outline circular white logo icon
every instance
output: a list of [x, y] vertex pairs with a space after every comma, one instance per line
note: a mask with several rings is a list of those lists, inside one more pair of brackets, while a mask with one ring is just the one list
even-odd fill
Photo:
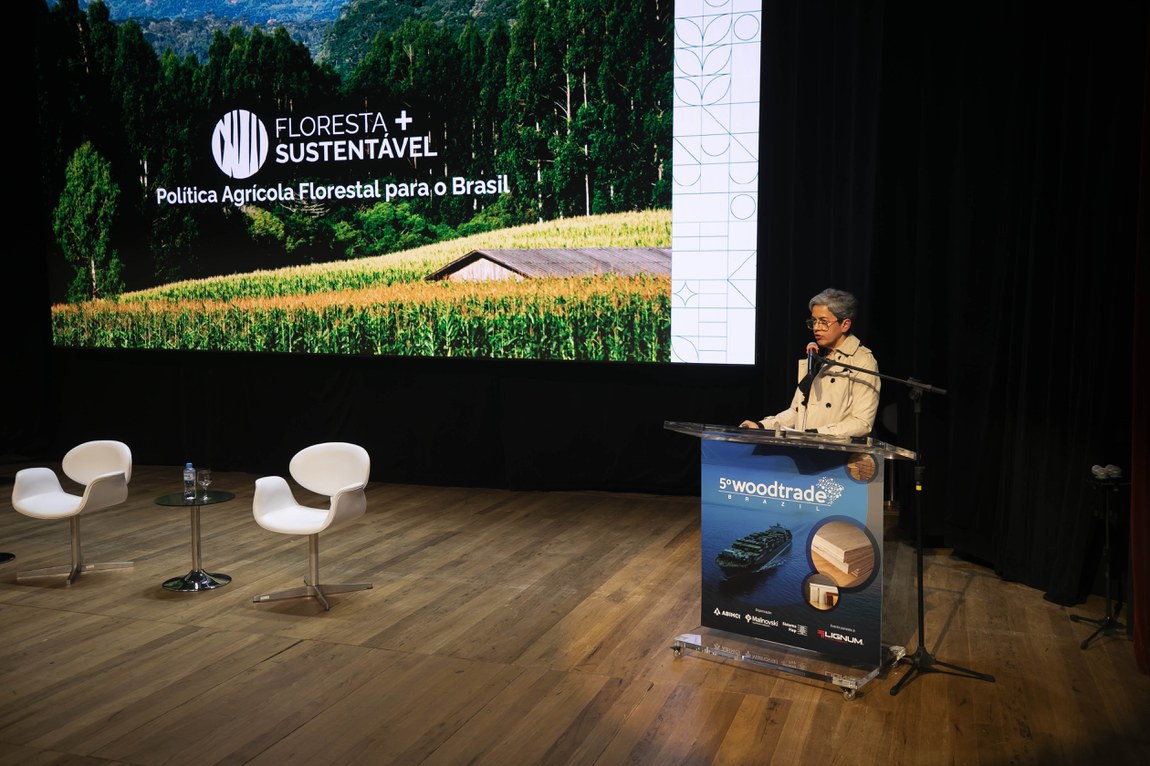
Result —
[[257, 173], [267, 159], [269, 145], [267, 129], [255, 114], [244, 109], [236, 109], [225, 114], [216, 124], [211, 140], [213, 157], [220, 170], [230, 177], [236, 179], [245, 179]]

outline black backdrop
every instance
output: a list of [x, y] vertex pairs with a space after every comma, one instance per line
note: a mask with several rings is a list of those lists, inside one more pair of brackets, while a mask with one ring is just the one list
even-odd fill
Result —
[[[54, 350], [49, 347], [46, 272], [37, 243], [9, 245], [6, 311], [14, 363], [4, 367], [11, 388], [2, 451], [47, 461], [87, 438], [120, 438], [131, 445], [137, 463], [178, 466], [188, 459], [226, 470], [281, 473], [292, 453], [314, 441], [346, 438], [370, 449], [375, 481], [550, 489], [575, 488], [690, 494], [698, 489], [698, 444], [662, 428], [664, 419], [730, 423], [784, 407], [793, 384], [794, 361], [807, 343], [806, 299], [828, 285], [853, 290], [864, 303], [855, 330], [875, 351], [884, 374], [923, 381], [948, 392], [923, 396], [917, 420], [907, 387], [884, 382], [882, 439], [921, 451], [925, 480], [920, 499], [926, 537], [991, 566], [1002, 576], [1043, 590], [1051, 600], [1075, 604], [1097, 585], [1098, 523], [1090, 516], [1089, 466], [1111, 462], [1132, 471], [1146, 455], [1144, 436], [1132, 428], [1132, 356], [1147, 333], [1135, 323], [1145, 239], [1139, 239], [1147, 143], [1148, 9], [1136, 0], [1059, 7], [1039, 2], [765, 1], [758, 363], [753, 367], [623, 365]], [[43, 212], [15, 207], [16, 220], [35, 220]], [[1135, 522], [1147, 511], [1135, 502]], [[33, 166], [16, 177], [36, 178]]]

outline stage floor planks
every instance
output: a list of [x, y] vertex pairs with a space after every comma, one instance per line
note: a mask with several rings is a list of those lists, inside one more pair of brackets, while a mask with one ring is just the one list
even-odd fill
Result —
[[[69, 588], [60, 577], [16, 582], [16, 572], [68, 561], [68, 523], [30, 520], [11, 509], [11, 478], [20, 465], [7, 465], [0, 507], [0, 549], [18, 557], [0, 566], [0, 766], [12, 764], [498, 764], [1022, 764], [1141, 763], [1150, 749], [1150, 677], [1137, 673], [1130, 641], [1109, 636], [1079, 648], [1094, 626], [1069, 621], [1070, 613], [1102, 616], [1101, 598], [1070, 609], [1043, 600], [1042, 594], [936, 549], [926, 551], [926, 645], [935, 658], [996, 676], [994, 683], [939, 673], [920, 674], [895, 697], [888, 693], [908, 667], [896, 664], [847, 699], [830, 684], [670, 650], [673, 638], [699, 625], [699, 498], [596, 492], [528, 492], [372, 483], [365, 517], [320, 536], [320, 581], [374, 583], [371, 590], [332, 595], [329, 613], [312, 598], [254, 604], [252, 596], [301, 584], [307, 572], [307, 541], [258, 528], [250, 514], [255, 475], [217, 471], [213, 488], [237, 493], [234, 501], [201, 509], [203, 569], [232, 575], [231, 585], [204, 593], [173, 593], [159, 585], [191, 568], [191, 530], [187, 511], [154, 505], [154, 497], [178, 490], [179, 466], [137, 466], [127, 503], [81, 519], [86, 560], [134, 560], [132, 569], [85, 573]], [[884, 544], [884, 643], [917, 647], [914, 549], [892, 529]]]

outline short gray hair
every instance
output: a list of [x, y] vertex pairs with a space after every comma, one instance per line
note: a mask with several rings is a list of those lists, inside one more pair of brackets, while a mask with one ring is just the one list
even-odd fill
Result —
[[857, 308], [857, 300], [854, 295], [848, 292], [832, 288], [827, 288], [810, 299], [807, 307], [812, 310], [814, 306], [824, 305], [838, 320], [853, 319]]

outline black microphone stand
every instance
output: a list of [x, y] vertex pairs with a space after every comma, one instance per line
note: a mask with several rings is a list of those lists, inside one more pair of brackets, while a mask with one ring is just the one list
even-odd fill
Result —
[[1095, 619], [1073, 614], [1069, 615], [1072, 622], [1082, 622], [1095, 624], [1097, 628], [1088, 638], [1079, 643], [1082, 649], [1087, 649], [1093, 640], [1101, 636], [1113, 637], [1126, 626], [1117, 620], [1122, 606], [1120, 602], [1115, 610], [1111, 591], [1113, 576], [1111, 561], [1111, 539], [1110, 528], [1112, 519], [1116, 517], [1116, 511], [1111, 509], [1110, 498], [1118, 493], [1120, 487], [1128, 486], [1128, 483], [1117, 482], [1107, 478], [1097, 478], [1094, 487], [1104, 491], [1103, 504], [1104, 546], [1102, 552], [1102, 557], [1104, 572], [1105, 614], [1103, 618]]
[[918, 646], [913, 654], [905, 659], [912, 667], [889, 691], [893, 697], [917, 674], [936, 672], [994, 682], [993, 676], [935, 659], [926, 648], [923, 564], [924, 554], [922, 509], [920, 494], [922, 490], [925, 467], [922, 463], [921, 452], [919, 444], [922, 394], [926, 392], [946, 395], [945, 390], [917, 380], [913, 378], [901, 379], [835, 361], [825, 360], [824, 366], [834, 365], [901, 383], [910, 389], [909, 396], [914, 403], [915, 503], [916, 538]]

